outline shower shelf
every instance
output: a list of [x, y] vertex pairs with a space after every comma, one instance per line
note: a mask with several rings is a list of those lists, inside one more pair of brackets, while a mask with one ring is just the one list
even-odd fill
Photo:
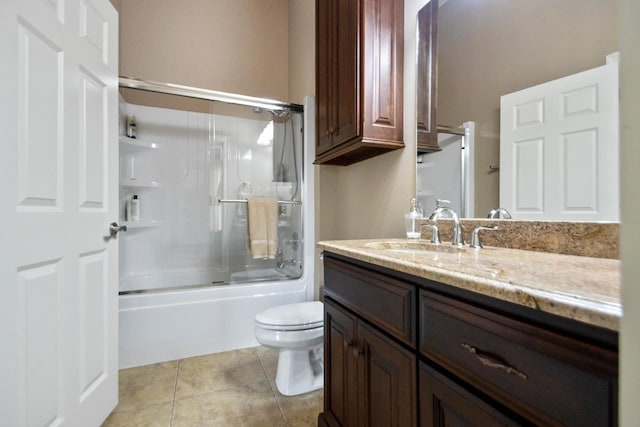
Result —
[[156, 181], [145, 180], [129, 179], [122, 179], [119, 184], [124, 187], [139, 188], [157, 188], [161, 185]]
[[133, 150], [145, 150], [154, 149], [158, 148], [158, 144], [153, 142], [149, 142], [138, 139], [134, 139], [126, 137], [120, 137], [119, 141], [122, 148]]

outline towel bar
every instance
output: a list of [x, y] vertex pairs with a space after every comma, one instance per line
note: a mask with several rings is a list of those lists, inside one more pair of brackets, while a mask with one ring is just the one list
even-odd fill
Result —
[[[247, 203], [247, 199], [218, 199], [218, 203]], [[291, 204], [296, 205], [302, 203], [299, 201], [282, 201], [278, 200], [279, 205], [280, 204]]]

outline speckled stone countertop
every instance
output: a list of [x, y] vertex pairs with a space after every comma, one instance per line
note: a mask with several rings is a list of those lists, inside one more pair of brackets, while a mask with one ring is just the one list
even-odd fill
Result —
[[[471, 233], [474, 228], [480, 226], [492, 227], [497, 226], [498, 232], [484, 231], [481, 240], [484, 245], [506, 248], [601, 258], [617, 259], [619, 255], [619, 223], [609, 222], [532, 221], [489, 219], [466, 219], [461, 219], [464, 241], [469, 242]], [[453, 224], [451, 220], [439, 220], [440, 237], [443, 242], [451, 241]], [[431, 231], [425, 224], [429, 221], [422, 219], [422, 238], [431, 238]]]
[[470, 291], [608, 329], [618, 331], [621, 314], [620, 293], [620, 260], [598, 258], [492, 247], [476, 250], [468, 247], [456, 248], [447, 243], [437, 246], [430, 244], [428, 240], [392, 239], [324, 241], [318, 243], [320, 249], [408, 274], [436, 281]]

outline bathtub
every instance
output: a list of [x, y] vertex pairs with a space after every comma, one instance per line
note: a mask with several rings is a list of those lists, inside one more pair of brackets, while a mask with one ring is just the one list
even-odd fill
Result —
[[[297, 279], [281, 280], [279, 271], [265, 272], [248, 272], [236, 274], [229, 284], [193, 288], [189, 289], [153, 290], [156, 284], [163, 283], [168, 279], [178, 287], [187, 283], [209, 283], [224, 279], [204, 275], [194, 279], [172, 274], [170, 278], [150, 275], [140, 280], [147, 280], [142, 286], [152, 291], [119, 295], [119, 367], [126, 368], [249, 347], [258, 345], [254, 332], [254, 318], [257, 313], [267, 308], [279, 305], [314, 300], [315, 240], [314, 226], [315, 222], [313, 150], [304, 150], [304, 176], [302, 190], [306, 201], [303, 206], [303, 229], [302, 260], [305, 267], [302, 276]], [[313, 146], [315, 135], [315, 101], [313, 97], [305, 97], [304, 140], [309, 141], [308, 146]], [[255, 273], [262, 277], [271, 274], [274, 280], [243, 283], [243, 280], [252, 280]], [[127, 283], [128, 289], [140, 289], [140, 283]], [[228, 283], [229, 277], [224, 280]]]
[[238, 283], [187, 289], [128, 294], [119, 296], [119, 367], [126, 368], [259, 345], [254, 336], [254, 318], [256, 313], [273, 306], [306, 301], [313, 297], [313, 276], [307, 273], [299, 279]]

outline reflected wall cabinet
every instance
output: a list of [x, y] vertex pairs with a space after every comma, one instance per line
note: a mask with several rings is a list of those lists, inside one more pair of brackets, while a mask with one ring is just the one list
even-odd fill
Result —
[[400, 148], [404, 148], [402, 107], [403, 99], [404, 2], [400, 0], [316, 0], [316, 100], [317, 104], [316, 123], [316, 164], [347, 165]]
[[417, 23], [418, 34], [416, 87], [417, 149], [418, 153], [426, 153], [440, 150], [437, 139], [437, 126], [436, 117], [437, 95], [437, 28], [438, 2], [430, 1], [418, 12]]

